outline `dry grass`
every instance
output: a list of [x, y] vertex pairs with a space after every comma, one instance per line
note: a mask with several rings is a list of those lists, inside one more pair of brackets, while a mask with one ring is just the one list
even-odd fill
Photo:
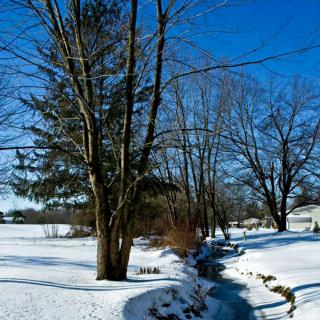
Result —
[[295, 295], [291, 292], [291, 288], [290, 287], [286, 287], [278, 285], [272, 288], [271, 287], [271, 291], [281, 294], [287, 301], [293, 305], [295, 302]]
[[185, 229], [179, 230], [175, 228], [167, 232], [165, 236], [157, 237], [152, 238], [149, 243], [151, 247], [158, 249], [164, 248], [168, 246], [174, 250], [177, 254], [183, 257], [187, 256], [189, 251], [193, 250], [193, 251], [198, 249], [201, 243], [199, 239], [196, 238], [195, 232]]
[[285, 298], [287, 302], [291, 304], [290, 311], [289, 309], [288, 313], [291, 317], [294, 310], [296, 309], [295, 302], [296, 297], [295, 296], [292, 292], [290, 287], [286, 287], [281, 285], [274, 286], [272, 287], [268, 286], [267, 282], [273, 281], [276, 280], [276, 277], [270, 275], [266, 276], [260, 273], [259, 272], [256, 276], [257, 279], [261, 279], [267, 288], [273, 292], [280, 294], [281, 296]]
[[157, 249], [161, 249], [165, 247], [166, 245], [166, 241], [164, 237], [154, 237], [150, 239], [149, 244], [150, 246], [155, 248]]
[[179, 255], [184, 257], [188, 255], [188, 251], [191, 250], [196, 250], [198, 249], [200, 245], [200, 241], [196, 237], [196, 236], [195, 232], [189, 230], [185, 230], [171, 229], [167, 234], [165, 238], [165, 243], [176, 251]]
[[262, 279], [264, 284], [270, 281], [272, 281], [276, 280], [276, 277], [270, 275], [266, 276], [262, 274], [258, 273], [260, 274], [257, 274], [257, 279]]

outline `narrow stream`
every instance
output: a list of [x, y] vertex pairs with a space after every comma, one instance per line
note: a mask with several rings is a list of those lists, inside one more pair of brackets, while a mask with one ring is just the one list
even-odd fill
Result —
[[257, 319], [252, 315], [253, 308], [244, 297], [248, 294], [248, 288], [244, 285], [234, 282], [232, 279], [223, 277], [221, 274], [225, 267], [219, 262], [219, 258], [225, 257], [237, 254], [235, 250], [224, 250], [218, 247], [214, 247], [210, 259], [204, 260], [198, 263], [199, 275], [214, 282], [215, 286], [211, 291], [209, 295], [222, 302], [221, 306], [214, 318], [216, 320], [252, 320]]

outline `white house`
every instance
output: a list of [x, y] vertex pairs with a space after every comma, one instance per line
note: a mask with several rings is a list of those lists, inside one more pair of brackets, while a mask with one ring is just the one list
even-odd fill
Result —
[[320, 205], [316, 205], [312, 204], [313, 205], [309, 205], [302, 207], [298, 208], [292, 211], [287, 217], [287, 227], [289, 230], [298, 229], [312, 229], [315, 222], [316, 222], [320, 223]]
[[13, 217], [6, 217], [6, 215], [3, 219], [3, 223], [6, 224], [13, 224]]
[[0, 224], [17, 224], [24, 223], [25, 219], [24, 217], [16, 217], [14, 220], [14, 217], [10, 217], [4, 216], [2, 219], [1, 217]]
[[228, 223], [230, 229], [231, 228], [239, 228], [240, 226], [239, 222], [237, 221], [232, 221]]
[[243, 226], [246, 227], [256, 227], [260, 225], [260, 219], [254, 218], [247, 218], [249, 219], [245, 219], [243, 222]]

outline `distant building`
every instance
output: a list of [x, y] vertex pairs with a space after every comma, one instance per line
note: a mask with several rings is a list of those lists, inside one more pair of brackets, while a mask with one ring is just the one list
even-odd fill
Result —
[[23, 224], [25, 221], [26, 217], [19, 211], [14, 211], [12, 214], [12, 216], [4, 216], [4, 214], [0, 215], [0, 224]]
[[272, 216], [265, 216], [261, 221], [261, 225], [266, 228], [270, 228], [274, 226], [274, 220]]
[[228, 223], [229, 228], [240, 228], [241, 227], [241, 223], [240, 223], [237, 221], [233, 221]]
[[3, 219], [3, 224], [13, 224], [14, 223], [13, 220], [15, 218], [11, 217], [6, 217], [6, 215]]
[[298, 208], [292, 211], [287, 217], [287, 227], [289, 230], [300, 229], [300, 230], [311, 229], [313, 228], [315, 222], [316, 222], [320, 223], [320, 206], [312, 204], [313, 205], [309, 205], [302, 207]]
[[261, 225], [261, 223], [260, 219], [256, 218], [248, 218], [243, 221], [243, 227], [257, 227]]

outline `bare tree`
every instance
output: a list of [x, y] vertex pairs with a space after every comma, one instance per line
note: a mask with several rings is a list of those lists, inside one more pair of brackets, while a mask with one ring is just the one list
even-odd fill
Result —
[[319, 112], [319, 98], [314, 87], [311, 82], [300, 79], [294, 79], [288, 84], [278, 84], [271, 82], [269, 88], [265, 90], [258, 82], [241, 77], [231, 81], [228, 104], [230, 108], [225, 118], [228, 137], [232, 142], [227, 151], [231, 155], [229, 163], [229, 172], [234, 179], [249, 187], [259, 197], [260, 201], [267, 205], [280, 231], [286, 230], [286, 217], [289, 213], [288, 208], [288, 201], [301, 192], [304, 184], [312, 181], [315, 189], [318, 185], [317, 180], [319, 172], [319, 127], [320, 123]]

